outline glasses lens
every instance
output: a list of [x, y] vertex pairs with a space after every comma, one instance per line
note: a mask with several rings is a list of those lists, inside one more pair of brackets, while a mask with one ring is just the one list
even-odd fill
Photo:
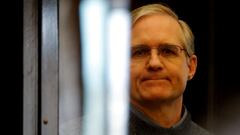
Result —
[[161, 45], [160, 47], [159, 45], [158, 52], [159, 54], [164, 57], [168, 58], [172, 57], [176, 57], [179, 56], [180, 50], [181, 50], [180, 47], [179, 47], [175, 45]]
[[150, 48], [145, 46], [138, 46], [140, 47], [133, 48], [131, 51], [131, 57], [134, 58], [142, 58], [147, 57], [150, 53]]

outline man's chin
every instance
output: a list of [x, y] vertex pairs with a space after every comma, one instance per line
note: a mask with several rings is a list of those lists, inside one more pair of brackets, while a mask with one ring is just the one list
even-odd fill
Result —
[[154, 91], [155, 92], [148, 91], [148, 93], [141, 93], [140, 96], [141, 94], [141, 99], [145, 101], [163, 101], [168, 100], [172, 98], [172, 95], [171, 94], [166, 92], [167, 91], [163, 92], [159, 92], [161, 91], [156, 92]]
[[142, 82], [141, 83], [141, 87], [147, 87], [145, 88], [150, 87], [148, 88], [155, 87], [163, 87], [167, 85], [169, 85], [169, 81], [167, 80], [163, 80], [165, 79], [161, 80], [146, 80]]

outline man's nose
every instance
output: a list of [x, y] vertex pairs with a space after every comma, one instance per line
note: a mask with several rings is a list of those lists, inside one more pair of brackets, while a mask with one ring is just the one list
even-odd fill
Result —
[[157, 51], [158, 50], [152, 50], [150, 56], [150, 57], [147, 64], [147, 68], [150, 70], [155, 70], [153, 71], [157, 70], [160, 70], [162, 68], [163, 64], [161, 59]]

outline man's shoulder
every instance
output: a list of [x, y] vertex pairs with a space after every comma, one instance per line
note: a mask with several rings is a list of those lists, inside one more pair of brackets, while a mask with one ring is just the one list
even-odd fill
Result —
[[213, 134], [204, 128], [195, 123], [196, 122], [191, 121], [190, 124], [189, 130], [189, 134], [194, 135], [213, 135]]

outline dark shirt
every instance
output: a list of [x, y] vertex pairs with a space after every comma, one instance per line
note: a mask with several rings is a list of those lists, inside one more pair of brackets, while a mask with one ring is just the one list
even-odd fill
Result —
[[130, 135], [212, 135], [212, 134], [208, 132], [208, 131], [201, 127], [191, 120], [191, 116], [187, 109], [184, 109], [181, 120], [170, 128], [164, 128], [158, 125], [148, 118], [143, 114], [139, 111], [135, 109], [131, 109], [130, 117], [129, 134]]

